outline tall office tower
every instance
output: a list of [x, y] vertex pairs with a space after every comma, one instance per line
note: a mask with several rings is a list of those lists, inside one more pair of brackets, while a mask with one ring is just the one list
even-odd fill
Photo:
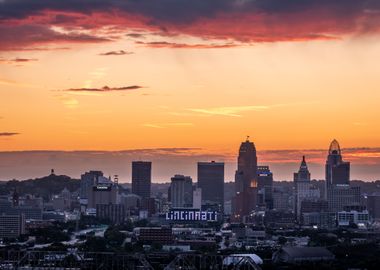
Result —
[[95, 208], [99, 204], [114, 204], [118, 203], [118, 186], [114, 183], [109, 180], [110, 181], [104, 182], [98, 182], [93, 186], [89, 195], [87, 207], [90, 208]]
[[145, 198], [150, 198], [151, 192], [151, 162], [145, 161], [133, 161], [132, 164], [132, 193], [137, 195], [144, 199]]
[[257, 169], [257, 187], [260, 192], [264, 195], [263, 201], [268, 209], [272, 209], [273, 207], [273, 173], [270, 171], [269, 166], [258, 166]]
[[294, 173], [294, 177], [295, 197], [295, 203], [294, 208], [295, 206], [294, 212], [298, 221], [302, 220], [301, 219], [301, 204], [303, 200], [307, 199], [310, 195], [310, 172], [309, 172], [305, 158], [305, 156], [303, 156], [301, 164], [299, 169], [297, 173]]
[[350, 177], [350, 163], [342, 160], [341, 150], [338, 142], [335, 139], [331, 142], [330, 146], [327, 159], [325, 168], [326, 178], [326, 192], [331, 186], [344, 185], [349, 185]]
[[242, 192], [247, 190], [252, 187], [257, 187], [257, 162], [256, 149], [254, 143], [249, 141], [249, 137], [245, 142], [242, 142], [239, 151], [238, 162], [238, 166], [237, 170], [235, 174], [235, 192]]
[[170, 195], [172, 208], [192, 207], [193, 205], [193, 190], [192, 181], [191, 177], [182, 175], [175, 175], [175, 176], [171, 178]]
[[92, 189], [92, 188], [97, 182], [99, 178], [99, 177], [103, 177], [103, 172], [99, 171], [88, 171], [90, 172], [85, 172], [85, 173], [81, 175], [80, 190], [80, 199], [83, 200], [87, 200]]
[[258, 192], [257, 191], [257, 162], [256, 149], [254, 143], [249, 141], [248, 137], [245, 142], [242, 142], [239, 151], [238, 162], [238, 166], [237, 170], [235, 174], [235, 187], [236, 195], [233, 200], [233, 210], [235, 218], [242, 220], [246, 216], [250, 214], [250, 212], [256, 208]]
[[198, 162], [197, 177], [198, 175], [198, 186], [202, 191], [202, 201], [206, 203], [218, 204], [221, 211], [223, 211], [224, 201], [224, 163], [212, 161], [213, 162]]

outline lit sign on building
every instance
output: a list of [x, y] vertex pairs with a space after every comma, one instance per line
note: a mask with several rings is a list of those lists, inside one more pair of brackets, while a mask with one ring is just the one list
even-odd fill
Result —
[[172, 209], [167, 213], [166, 214], [166, 220], [177, 221], [217, 221], [218, 216], [216, 211], [201, 211], [198, 209]]
[[99, 186], [94, 186], [93, 189], [95, 191], [109, 191], [111, 190], [111, 186], [107, 186], [97, 185]]

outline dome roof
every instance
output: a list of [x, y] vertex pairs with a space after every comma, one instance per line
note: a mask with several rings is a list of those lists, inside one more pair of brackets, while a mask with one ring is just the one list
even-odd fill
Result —
[[340, 145], [339, 145], [338, 141], [334, 139], [331, 143], [330, 146], [329, 150], [329, 154], [331, 154], [340, 155], [341, 153]]

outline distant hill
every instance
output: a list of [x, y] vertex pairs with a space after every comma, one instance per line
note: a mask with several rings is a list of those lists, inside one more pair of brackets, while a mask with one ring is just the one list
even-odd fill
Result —
[[44, 200], [48, 200], [53, 194], [58, 194], [65, 188], [72, 192], [78, 190], [80, 186], [80, 181], [77, 179], [73, 179], [67, 176], [63, 175], [59, 175], [51, 174], [51, 175], [40, 178], [24, 180], [21, 181], [15, 180], [0, 183], [0, 195], [6, 195], [14, 192], [15, 188], [20, 195], [28, 194], [32, 194], [42, 196]]

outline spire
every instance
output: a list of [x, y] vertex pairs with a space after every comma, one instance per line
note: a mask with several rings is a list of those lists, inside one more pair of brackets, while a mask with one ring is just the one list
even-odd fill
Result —
[[341, 155], [341, 151], [340, 146], [337, 140], [335, 138], [331, 143], [329, 149], [329, 154], [332, 155]]
[[307, 165], [306, 160], [304, 155], [302, 158], [302, 161], [300, 167], [301, 170], [304, 169], [308, 170], [307, 169]]

